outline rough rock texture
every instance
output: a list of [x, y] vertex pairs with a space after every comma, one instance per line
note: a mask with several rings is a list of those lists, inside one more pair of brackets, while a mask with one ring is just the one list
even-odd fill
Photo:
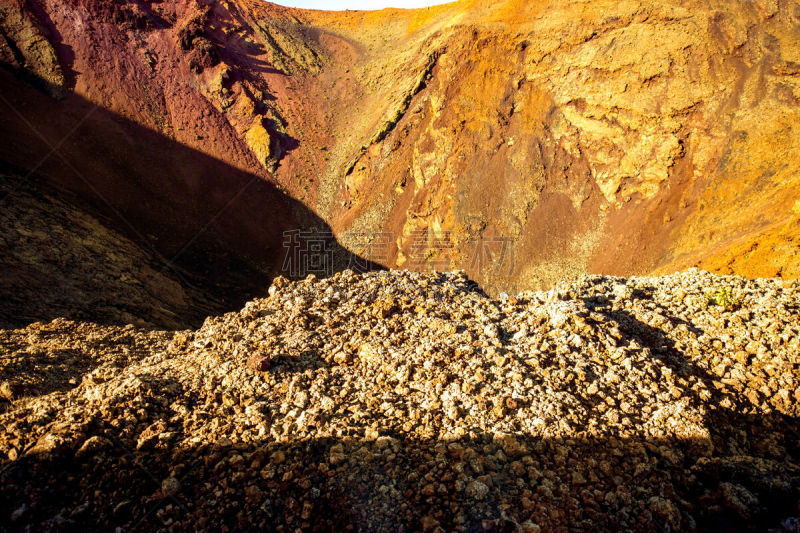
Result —
[[225, 307], [221, 301], [211, 297], [185, 270], [157, 259], [153, 253], [112, 230], [102, 221], [64, 199], [55, 191], [46, 191], [22, 177], [0, 176], [0, 299], [3, 303], [0, 313], [2, 327], [21, 326], [44, 317], [82, 319], [108, 323], [179, 329], [202, 323], [207, 315]]
[[[0, 301], [0, 489], [0, 530], [208, 529], [482, 531], [598, 530], [798, 530], [800, 526], [800, 292], [795, 281], [718, 276], [697, 270], [665, 277], [607, 277], [596, 274], [664, 273], [690, 265], [751, 276], [798, 277], [800, 225], [800, 5], [796, 0], [732, 2], [609, 0], [458, 2], [425, 10], [333, 13], [287, 9], [257, 0], [7, 0], [0, 5]], [[278, 276], [266, 296], [192, 330], [183, 329], [260, 291], [286, 264], [286, 232], [312, 228], [326, 234], [334, 271], [370, 258], [390, 267], [465, 271], [449, 274], [394, 271], [291, 282]], [[538, 286], [555, 286], [550, 292], [520, 292]]]
[[[398, 263], [407, 266], [421, 232], [423, 249], [445, 233], [444, 254], [427, 254], [424, 263], [470, 267], [470, 242], [499, 235], [514, 240], [514, 268], [471, 268], [476, 278], [493, 287], [525, 288], [587, 271], [622, 272], [667, 271], [700, 261], [719, 270], [749, 274], [798, 276], [797, 139], [800, 86], [797, 79], [799, 5], [795, 2], [754, 2], [709, 6], [700, 2], [570, 2], [464, 3], [443, 8], [439, 24], [423, 25], [428, 38], [419, 45], [408, 38], [394, 60], [416, 74], [404, 76], [396, 65], [384, 91], [399, 89], [391, 131], [364, 144], [365, 152], [345, 170], [346, 225], [389, 228], [397, 233]], [[374, 80], [385, 64], [372, 58], [360, 76]], [[330, 182], [340, 186], [336, 168]]]
[[258, 527], [279, 530], [527, 531], [579, 529], [660, 531], [797, 529], [799, 512], [800, 290], [795, 282], [721, 277], [692, 269], [684, 274], [657, 278], [586, 277], [550, 290], [489, 298], [462, 274], [375, 273], [358, 276], [346, 271], [329, 279], [291, 283], [278, 277], [266, 298], [249, 302], [240, 312], [210, 318], [196, 331], [158, 332], [58, 320], [0, 332], [0, 391], [6, 402], [0, 420], [0, 516], [8, 529], [206, 529]]
[[[16, 73], [72, 92], [59, 104], [33, 96], [30, 86], [4, 74], [0, 81], [6, 103], [16, 109], [0, 127], [0, 159], [37, 171], [86, 197], [94, 194], [84, 181], [100, 187], [108, 202], [156, 239], [163, 253], [177, 234], [188, 238], [214, 218], [210, 234], [265, 272], [276, 267], [281, 230], [316, 224], [331, 228], [349, 249], [391, 267], [445, 270], [460, 266], [489, 290], [521, 290], [587, 272], [613, 274], [664, 273], [696, 264], [722, 273], [797, 278], [800, 225], [797, 118], [800, 111], [800, 4], [795, 0], [761, 0], [715, 4], [698, 1], [463, 1], [423, 10], [331, 13], [289, 9], [255, 0], [206, 1], [13, 0], [0, 10], [0, 58]], [[272, 186], [215, 219], [214, 215], [252, 180]], [[38, 163], [49, 151], [30, 125], [55, 144], [79, 123], [83, 125], [59, 149], [71, 165], [57, 157]], [[196, 153], [214, 160], [202, 165], [188, 163]], [[386, 233], [384, 247], [363, 236]], [[283, 192], [299, 202], [287, 210]], [[76, 181], [70, 165], [87, 179]], [[101, 108], [80, 123], [95, 104]]]
[[55, 98], [63, 98], [69, 93], [68, 80], [54, 44], [56, 37], [52, 27], [48, 27], [45, 20], [41, 18], [35, 4], [21, 0], [6, 0], [0, 8], [0, 63], [11, 67], [33, 83], [46, 91]]

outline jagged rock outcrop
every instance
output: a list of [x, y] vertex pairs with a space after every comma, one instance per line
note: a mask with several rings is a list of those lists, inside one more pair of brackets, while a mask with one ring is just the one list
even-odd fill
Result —
[[63, 98], [68, 92], [68, 80], [52, 42], [54, 28], [45, 26], [43, 21], [29, 3], [24, 0], [9, 0], [0, 7], [0, 63], [15, 70], [34, 84], [44, 89], [55, 98]]

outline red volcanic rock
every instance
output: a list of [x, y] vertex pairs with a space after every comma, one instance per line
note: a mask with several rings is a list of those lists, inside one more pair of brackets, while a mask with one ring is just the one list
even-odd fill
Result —
[[200, 37], [193, 40], [192, 48], [187, 58], [191, 70], [196, 73], [200, 73], [205, 69], [210, 68], [219, 64], [219, 57], [214, 45], [207, 39]]
[[251, 370], [255, 372], [264, 372], [268, 370], [271, 366], [271, 358], [260, 352], [256, 352], [249, 356], [247, 360], [247, 367]]

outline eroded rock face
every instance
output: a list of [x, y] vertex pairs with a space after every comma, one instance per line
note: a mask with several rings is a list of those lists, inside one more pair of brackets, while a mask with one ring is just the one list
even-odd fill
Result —
[[[84, 112], [77, 98], [145, 127], [157, 136], [125, 154], [141, 167], [162, 166], [157, 135], [277, 186], [323, 220], [351, 250], [390, 267], [443, 270], [461, 266], [489, 289], [523, 289], [585, 272], [625, 273], [663, 271], [698, 264], [718, 271], [791, 277], [798, 276], [798, 119], [800, 96], [797, 2], [735, 2], [713, 7], [699, 2], [521, 2], [509, 0], [487, 4], [468, 1], [422, 10], [330, 13], [289, 9], [251, 0], [220, 2], [64, 1], [10, 4], [3, 11], [0, 55], [5, 63], [75, 92], [60, 106], [28, 103], [26, 119], [37, 128], [69, 131]], [[279, 239], [263, 239], [249, 211], [233, 217], [222, 239], [234, 243], [233, 253], [275, 264], [267, 250], [279, 246]], [[191, 176], [168, 177], [155, 183], [138, 169], [125, 178], [136, 194], [221, 195]], [[14, 119], [4, 126], [1, 157], [27, 169], [41, 156], [21, 147], [41, 144], [23, 121]], [[98, 180], [109, 179], [95, 167], [115, 167], [110, 150], [72, 147], [70, 156], [94, 166]], [[109, 137], [116, 128], [89, 120], [85, 126], [96, 137]], [[26, 99], [24, 86], [6, 78], [15, 105]], [[63, 182], [68, 169], [50, 168], [48, 174]], [[127, 214], [137, 210], [119, 199], [114, 206]], [[247, 229], [247, 237], [232, 237], [236, 226]]]
[[[465, 13], [457, 22], [436, 31], [420, 48], [425, 53], [437, 52], [436, 66], [423, 90], [414, 93], [408, 112], [383, 142], [371, 144], [345, 179], [355, 205], [354, 223], [376, 224], [375, 203], [387, 204], [393, 223], [402, 227], [398, 256], [404, 265], [416, 231], [432, 234], [445, 232], [455, 241], [454, 264], [464, 265], [465, 243], [487, 234], [512, 237], [517, 259], [511, 273], [486, 269], [476, 276], [493, 284], [550, 282], [566, 274], [590, 270], [598, 271], [668, 269], [697, 260], [749, 273], [797, 275], [796, 232], [796, 164], [789, 162], [798, 149], [796, 129], [800, 89], [794, 69], [798, 58], [796, 5], [730, 4], [718, 9], [674, 4], [565, 2], [527, 6], [515, 17], [501, 10], [505, 3]], [[733, 250], [748, 245], [762, 249], [749, 261]]]

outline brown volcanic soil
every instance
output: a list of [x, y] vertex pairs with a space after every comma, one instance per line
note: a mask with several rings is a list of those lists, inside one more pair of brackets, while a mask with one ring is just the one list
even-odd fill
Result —
[[[460, 2], [423, 10], [331, 13], [290, 9], [254, 0], [218, 2], [67, 0], [52, 2], [12, 0], [0, 7], [0, 57], [16, 75], [2, 75], [4, 106], [12, 105], [0, 130], [0, 158], [25, 170], [33, 170], [84, 196], [92, 196], [87, 180], [141, 233], [157, 237], [160, 251], [178, 250], [254, 177], [257, 181], [243, 194], [252, 204], [226, 210], [206, 236], [267, 273], [280, 263], [280, 231], [300, 226], [330, 226], [345, 245], [388, 266], [416, 269], [462, 267], [487, 288], [512, 290], [541, 285], [584, 272], [612, 273], [663, 272], [692, 265], [753, 276], [798, 276], [798, 115], [800, 111], [800, 5], [796, 1], [731, 3], [715, 7], [699, 2]], [[389, 232], [387, 253], [377, 257], [362, 235]], [[39, 165], [51, 149], [31, 129], [31, 125], [60, 150]], [[502, 238], [513, 248], [513, 259], [501, 259]], [[99, 108], [71, 135], [67, 135], [95, 105]], [[475, 259], [478, 248], [492, 256]], [[50, 96], [29, 89], [36, 84]]]

